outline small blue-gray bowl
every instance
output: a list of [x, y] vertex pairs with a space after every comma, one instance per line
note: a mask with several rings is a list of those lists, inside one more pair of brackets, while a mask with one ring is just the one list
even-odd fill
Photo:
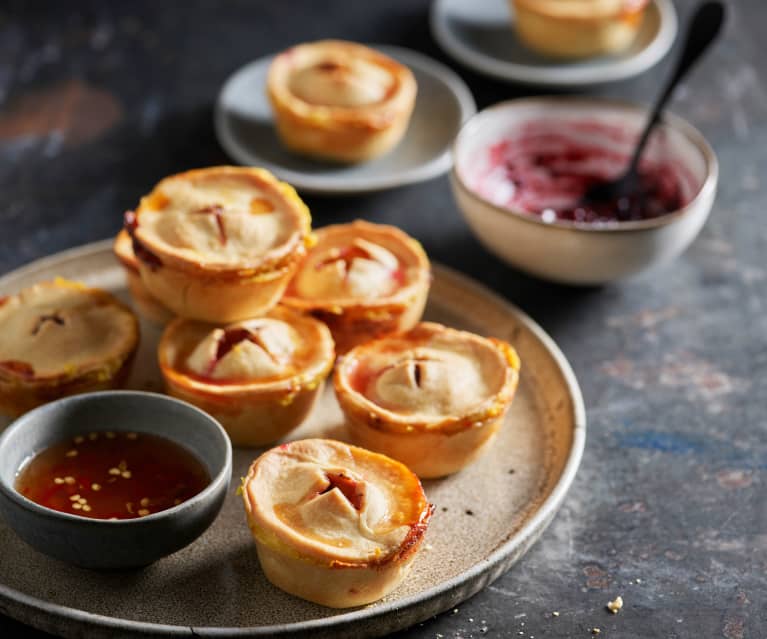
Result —
[[[105, 391], [72, 396], [45, 405], [25, 414], [10, 425], [0, 437], [0, 516], [26, 542], [39, 551], [62, 561], [90, 569], [111, 570], [143, 567], [190, 544], [207, 529], [219, 513], [227, 492], [231, 477], [232, 459], [231, 444], [224, 430], [215, 419], [188, 403], [158, 394], [133, 391]], [[15, 489], [17, 474], [26, 461], [51, 445], [86, 432], [106, 430], [154, 434], [167, 438], [192, 452], [207, 468], [211, 481], [203, 491], [177, 506], [141, 518], [112, 521], [86, 518], [46, 508], [26, 498]]]

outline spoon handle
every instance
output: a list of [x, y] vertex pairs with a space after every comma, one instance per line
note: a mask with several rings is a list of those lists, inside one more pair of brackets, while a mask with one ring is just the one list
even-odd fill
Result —
[[706, 50], [720, 32], [725, 16], [725, 8], [721, 1], [709, 1], [699, 6], [689, 24], [682, 50], [674, 71], [655, 105], [643, 132], [640, 141], [635, 150], [630, 167], [630, 171], [635, 171], [651, 132], [660, 119], [663, 111], [670, 97], [677, 85]]

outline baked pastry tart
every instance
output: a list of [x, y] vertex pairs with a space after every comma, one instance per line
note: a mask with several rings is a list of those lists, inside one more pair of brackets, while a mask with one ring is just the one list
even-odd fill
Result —
[[336, 395], [347, 419], [353, 441], [361, 446], [386, 454], [404, 463], [422, 478], [440, 477], [458, 471], [478, 456], [491, 441], [500, 427], [513, 399], [518, 382], [520, 363], [514, 348], [503, 341], [449, 328], [436, 323], [423, 322], [408, 332], [389, 336], [357, 347], [337, 362], [334, 380]]
[[149, 293], [141, 278], [138, 267], [138, 262], [134, 254], [132, 241], [127, 231], [123, 229], [116, 237], [113, 246], [113, 251], [123, 267], [129, 291], [137, 309], [142, 315], [157, 324], [164, 325], [174, 317], [173, 313], [165, 307]]
[[291, 309], [278, 306], [263, 317], [220, 326], [179, 318], [169, 323], [161, 338], [158, 349], [159, 363], [169, 394], [192, 403], [218, 419], [227, 431], [233, 443], [238, 446], [260, 446], [274, 442], [297, 426], [307, 417], [334, 363], [335, 357], [332, 338], [326, 326], [317, 320]]
[[288, 148], [302, 154], [345, 163], [365, 161], [386, 153], [398, 143], [405, 133], [414, 107], [417, 89], [415, 78], [407, 67], [378, 51], [356, 43], [336, 40], [324, 40], [293, 47], [276, 56], [269, 69], [267, 91], [274, 112], [278, 135]]
[[396, 227], [374, 224], [358, 220], [352, 223], [322, 227], [315, 232], [316, 242], [290, 284], [282, 303], [311, 313], [329, 326], [336, 344], [337, 353], [342, 354], [356, 345], [382, 335], [411, 328], [421, 319], [431, 281], [428, 257], [418, 242]]
[[148, 292], [179, 316], [211, 322], [229, 322], [264, 314], [277, 303], [305, 252], [310, 233], [310, 213], [291, 186], [278, 181], [264, 169], [222, 166], [190, 171], [165, 178], [140, 203], [135, 212], [126, 213], [126, 227], [131, 236], [141, 278]]
[[126, 380], [139, 340], [139, 326], [136, 315], [109, 293], [74, 282], [58, 278], [54, 281], [38, 283], [12, 296], [0, 298], [0, 411], [15, 416], [52, 400], [79, 393], [115, 388]]
[[538, 52], [552, 57], [576, 59], [621, 52], [631, 45], [640, 29], [649, 0], [510, 0], [515, 14], [515, 27], [522, 41], [528, 46]]
[[243, 481], [242, 492], [248, 522], [255, 540], [262, 569], [272, 584], [294, 595], [325, 606], [340, 608], [364, 605], [385, 596], [403, 580], [423, 539], [433, 508], [427, 501], [418, 478], [402, 464], [385, 456], [332, 440], [310, 439], [284, 444], [265, 453], [254, 462]]

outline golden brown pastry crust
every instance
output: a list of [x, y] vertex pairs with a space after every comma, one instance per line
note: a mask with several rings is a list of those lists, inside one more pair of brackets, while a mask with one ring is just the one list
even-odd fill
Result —
[[0, 411], [14, 416], [52, 400], [74, 394], [117, 387], [127, 378], [139, 341], [139, 326], [136, 317], [128, 308], [107, 292], [57, 277], [55, 281], [39, 283], [13, 296], [0, 298]]
[[[425, 306], [431, 281], [430, 266], [426, 253], [418, 242], [396, 227], [357, 220], [353, 223], [328, 226], [315, 230], [316, 243], [302, 263], [287, 290], [281, 303], [310, 313], [327, 324], [332, 332], [338, 354], [342, 354], [359, 344], [387, 334], [410, 329], [420, 320]], [[346, 276], [360, 252], [354, 242], [360, 239], [384, 249], [396, 261], [397, 267], [385, 263], [376, 273], [376, 279], [371, 285], [371, 292], [384, 290], [384, 294], [359, 297], [349, 292], [346, 280], [339, 280], [340, 285], [336, 293], [332, 293], [333, 280], [324, 282], [325, 289], [320, 297], [316, 295], [316, 275], [322, 270], [334, 267], [335, 261], [348, 262], [342, 275]], [[380, 276], [387, 267], [391, 271], [388, 280]], [[363, 285], [367, 274], [363, 272], [359, 279]]]
[[[406, 66], [375, 50], [356, 43], [337, 40], [322, 40], [293, 47], [276, 56], [269, 69], [267, 89], [274, 113], [278, 132], [284, 144], [299, 153], [340, 162], [359, 162], [381, 155], [395, 146], [404, 135], [414, 106], [417, 89], [414, 76]], [[297, 87], [296, 79], [304, 81]]]
[[382, 455], [332, 440], [311, 439], [284, 444], [265, 453], [254, 462], [243, 482], [242, 495], [248, 520], [265, 574], [277, 586], [297, 596], [331, 607], [359, 606], [377, 600], [395, 588], [405, 576], [426, 531], [433, 508], [428, 504], [418, 478], [403, 465]]
[[635, 38], [641, 26], [649, 0], [510, 0], [515, 14], [515, 27], [523, 42], [536, 51], [552, 57], [576, 59], [619, 52], [629, 47]]
[[[264, 317], [222, 327], [179, 318], [170, 323], [162, 335], [158, 348], [159, 365], [169, 394], [189, 402], [208, 412], [221, 422], [236, 446], [261, 446], [272, 443], [300, 424], [309, 414], [333, 365], [335, 357], [332, 338], [326, 325], [293, 309], [277, 306]], [[212, 367], [208, 370], [194, 370], [193, 357], [199, 358], [200, 349], [212, 340], [218, 345], [226, 340], [227, 328], [230, 334], [244, 328], [250, 329], [260, 345], [256, 346], [243, 334], [238, 336], [252, 351], [231, 349], [229, 359], [235, 354], [242, 359], [241, 368], [248, 370], [247, 365], [262, 360], [274, 368], [254, 377], [227, 378]], [[273, 342], [257, 339], [259, 329], [282, 331]], [[280, 339], [290, 341], [283, 353]], [[229, 364], [229, 370], [237, 370], [238, 361]], [[215, 363], [229, 363], [219, 358]]]
[[123, 267], [129, 291], [138, 311], [150, 321], [163, 326], [174, 317], [173, 313], [152, 296], [144, 285], [139, 272], [138, 263], [133, 250], [132, 241], [127, 231], [123, 228], [116, 237], [113, 246], [113, 251]]
[[230, 322], [263, 314], [276, 305], [306, 248], [310, 232], [310, 213], [291, 186], [278, 181], [264, 169], [222, 166], [190, 171], [165, 178], [142, 200], [136, 211], [126, 215], [126, 227], [131, 235], [142, 281], [149, 292], [179, 316], [211, 322]]
[[335, 392], [347, 418], [352, 437], [357, 444], [383, 453], [403, 462], [422, 478], [443, 476], [459, 470], [479, 455], [500, 427], [513, 398], [518, 381], [519, 360], [513, 348], [503, 341], [449, 328], [436, 323], [422, 322], [409, 332], [389, 336], [357, 347], [339, 360], [334, 376]]

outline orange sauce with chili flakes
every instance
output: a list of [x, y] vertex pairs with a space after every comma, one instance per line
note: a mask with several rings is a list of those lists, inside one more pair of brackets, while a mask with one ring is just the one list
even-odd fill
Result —
[[22, 467], [16, 480], [16, 490], [27, 498], [45, 507], [70, 514], [97, 519], [133, 519], [171, 508], [201, 492], [211, 481], [205, 466], [191, 453], [181, 446], [163, 437], [142, 433], [101, 431], [83, 434], [51, 446], [38, 454]]

